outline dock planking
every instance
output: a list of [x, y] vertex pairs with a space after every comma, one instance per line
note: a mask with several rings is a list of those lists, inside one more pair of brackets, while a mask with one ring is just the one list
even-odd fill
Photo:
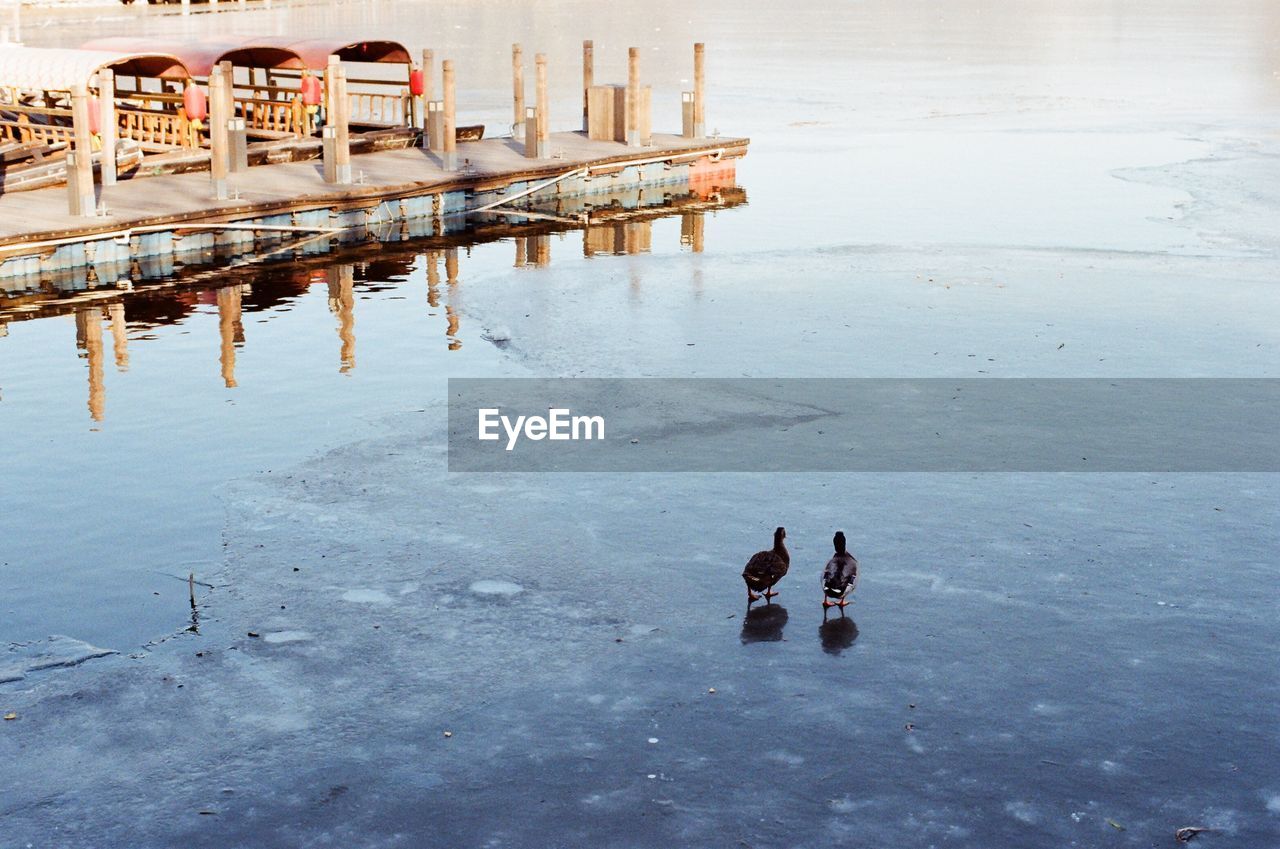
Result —
[[500, 192], [506, 187], [555, 177], [578, 168], [622, 168], [633, 162], [672, 159], [686, 165], [703, 157], [730, 160], [746, 155], [748, 139], [692, 139], [675, 135], [654, 134], [650, 147], [637, 148], [616, 142], [589, 139], [583, 132], [551, 133], [547, 159], [527, 159], [522, 142], [502, 137], [458, 145], [459, 170], [446, 170], [437, 154], [415, 148], [367, 153], [351, 158], [356, 183], [341, 185], [325, 183], [320, 160], [258, 166], [230, 177], [231, 200], [215, 201], [208, 172], [141, 177], [97, 189], [99, 203], [108, 214], [91, 218], [68, 217], [66, 189], [58, 188], [0, 195], [0, 258], [14, 255], [36, 242], [82, 238], [87, 241], [130, 228], [211, 224], [323, 209], [338, 211], [364, 208], [403, 198], [453, 192]]

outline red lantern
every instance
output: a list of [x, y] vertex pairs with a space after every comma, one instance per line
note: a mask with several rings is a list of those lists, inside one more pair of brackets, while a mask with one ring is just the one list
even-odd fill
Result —
[[199, 129], [203, 121], [207, 116], [207, 99], [205, 94], [194, 82], [189, 80], [183, 94], [183, 105], [188, 119]]
[[409, 83], [410, 93], [414, 96], [421, 96], [425, 93], [424, 76], [422, 69], [415, 69], [410, 71], [409, 76]]
[[97, 135], [100, 133], [100, 126], [101, 112], [99, 100], [96, 96], [88, 99], [88, 124], [91, 135]]

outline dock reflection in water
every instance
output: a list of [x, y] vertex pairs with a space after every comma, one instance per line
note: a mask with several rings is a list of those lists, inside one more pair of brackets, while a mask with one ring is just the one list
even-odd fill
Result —
[[237, 388], [237, 355], [246, 345], [244, 313], [274, 310], [304, 296], [317, 283], [324, 282], [338, 340], [338, 372], [349, 375], [356, 369], [356, 290], [398, 285], [420, 267], [425, 270], [429, 316], [443, 308], [445, 345], [453, 352], [463, 347], [460, 248], [505, 240], [513, 243], [515, 267], [546, 268], [551, 262], [553, 234], [582, 232], [581, 257], [640, 255], [653, 250], [653, 220], [680, 215], [680, 248], [699, 253], [704, 250], [704, 215], [746, 203], [744, 190], [723, 186], [707, 194], [653, 195], [653, 190], [565, 199], [554, 204], [476, 215], [463, 229], [440, 236], [404, 240], [403, 234], [374, 234], [382, 238], [317, 254], [314, 237], [295, 250], [281, 249], [260, 260], [251, 258], [223, 266], [188, 266], [164, 269], [170, 273], [148, 280], [148, 269], [134, 263], [129, 278], [102, 283], [87, 272], [42, 281], [38, 289], [0, 292], [0, 338], [10, 322], [73, 314], [75, 321], [75, 345], [88, 367], [88, 412], [95, 424], [105, 419], [104, 324], [109, 328], [117, 372], [129, 371], [131, 329], [134, 341], [150, 338], [147, 329], [181, 323], [203, 307], [216, 306], [220, 341], [218, 360], [222, 385]]

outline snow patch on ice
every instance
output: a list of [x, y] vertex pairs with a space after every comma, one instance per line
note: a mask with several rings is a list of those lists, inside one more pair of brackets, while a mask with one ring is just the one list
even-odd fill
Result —
[[45, 639], [19, 643], [11, 643], [0, 657], [0, 683], [22, 680], [26, 674], [43, 670], [76, 666], [88, 660], [119, 653], [115, 650], [101, 648], [64, 635], [53, 635]]
[[1010, 801], [1004, 807], [1005, 811], [1011, 816], [1020, 821], [1029, 824], [1036, 823], [1038, 818], [1034, 808], [1029, 803], [1020, 801]]
[[523, 587], [515, 582], [496, 580], [480, 580], [472, 583], [470, 587], [471, 592], [482, 595], [513, 596], [523, 591]]
[[383, 590], [369, 589], [350, 589], [343, 593], [342, 598], [345, 601], [354, 603], [375, 604], [385, 605], [392, 603], [392, 599]]
[[264, 634], [262, 638], [264, 642], [277, 644], [307, 641], [313, 639], [313, 635], [309, 632], [300, 630], [283, 630]]
[[784, 765], [794, 767], [802, 765], [805, 761], [805, 758], [797, 754], [781, 750], [774, 750], [765, 755], [766, 759]]
[[1273, 794], [1268, 797], [1265, 802], [1267, 811], [1271, 813], [1280, 815], [1280, 794]]

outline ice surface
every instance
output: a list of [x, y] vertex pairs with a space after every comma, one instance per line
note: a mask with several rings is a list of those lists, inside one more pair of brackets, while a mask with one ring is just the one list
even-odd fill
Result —
[[491, 595], [512, 596], [520, 593], [524, 590], [520, 585], [510, 581], [492, 580], [481, 580], [473, 582], [470, 587], [471, 592], [481, 595]]
[[[360, 366], [338, 387], [307, 378], [336, 336], [324, 296], [295, 302], [291, 320], [248, 325], [242, 387], [208, 406], [255, 409], [236, 446], [274, 446], [196, 507], [217, 539], [199, 626], [136, 659], [9, 681], [0, 701], [22, 719], [0, 724], [0, 844], [67, 847], [545, 847], [1118, 846], [1172, 845], [1173, 828], [1195, 824], [1231, 830], [1197, 837], [1201, 848], [1280, 845], [1280, 773], [1275, 761], [1277, 480], [1266, 476], [607, 475], [468, 477], [445, 472], [442, 376], [491, 369], [495, 347], [467, 334], [470, 327], [510, 329], [500, 371], [518, 375], [1276, 375], [1279, 151], [1272, 4], [1231, 0], [1226, 7], [1025, 3], [1001, 15], [896, 4], [800, 4], [780, 27], [769, 4], [644, 6], [645, 19], [694, 20], [652, 35], [668, 58], [713, 27], [715, 125], [757, 139], [740, 172], [752, 205], [705, 219], [708, 249], [584, 260], [575, 242], [554, 240], [551, 267], [512, 269], [503, 251], [457, 284], [465, 344], [446, 364], [426, 356], [423, 325], [388, 320], [426, 312], [426, 279], [414, 268], [397, 299], [360, 297]], [[23, 503], [0, 512], [23, 564], [83, 544], [84, 563], [108, 547], [72, 519], [130, 536], [110, 429], [60, 478], [58, 453], [25, 460]], [[584, 37], [635, 24], [633, 7], [567, 4], [533, 17], [443, 6], [438, 48], [471, 51], [463, 67], [492, 68], [489, 106], [479, 83], [464, 100], [505, 118], [506, 66], [481, 59], [495, 42]], [[795, 565], [774, 610], [744, 616], [740, 566], [780, 522], [788, 527]], [[838, 526], [867, 570], [846, 624], [823, 621], [815, 582]], [[133, 599], [86, 606], [84, 584], [61, 572], [54, 588], [32, 578], [2, 604], [64, 618], [116, 617]], [[83, 374], [52, 345], [26, 369], [7, 369], [2, 414], [47, 381], [82, 409]], [[155, 463], [140, 466], [162, 510], [139, 509], [162, 552], [186, 544], [191, 527]], [[162, 390], [112, 396], [153, 447], [152, 396], [189, 397], [159, 368]], [[235, 419], [193, 418], [216, 463], [231, 463], [221, 428]], [[306, 7], [267, 11], [300, 35], [329, 26]], [[14, 542], [33, 531], [29, 504], [64, 505], [37, 545]], [[208, 357], [191, 365], [182, 389], [221, 384]], [[274, 432], [320, 452], [305, 461], [281, 458]], [[397, 28], [422, 10], [380, 5], [384, 27]], [[673, 93], [687, 71], [675, 60], [653, 64]], [[474, 591], [481, 581], [519, 584], [514, 596]], [[216, 350], [195, 324], [186, 348]], [[202, 441], [180, 430], [179, 457]], [[565, 75], [566, 115], [579, 96]], [[172, 581], [177, 612], [187, 588]]]
[[20, 681], [29, 673], [62, 667], [72, 667], [91, 659], [117, 654], [116, 650], [96, 647], [77, 639], [61, 635], [53, 635], [43, 640], [9, 644], [0, 656], [0, 683]]

